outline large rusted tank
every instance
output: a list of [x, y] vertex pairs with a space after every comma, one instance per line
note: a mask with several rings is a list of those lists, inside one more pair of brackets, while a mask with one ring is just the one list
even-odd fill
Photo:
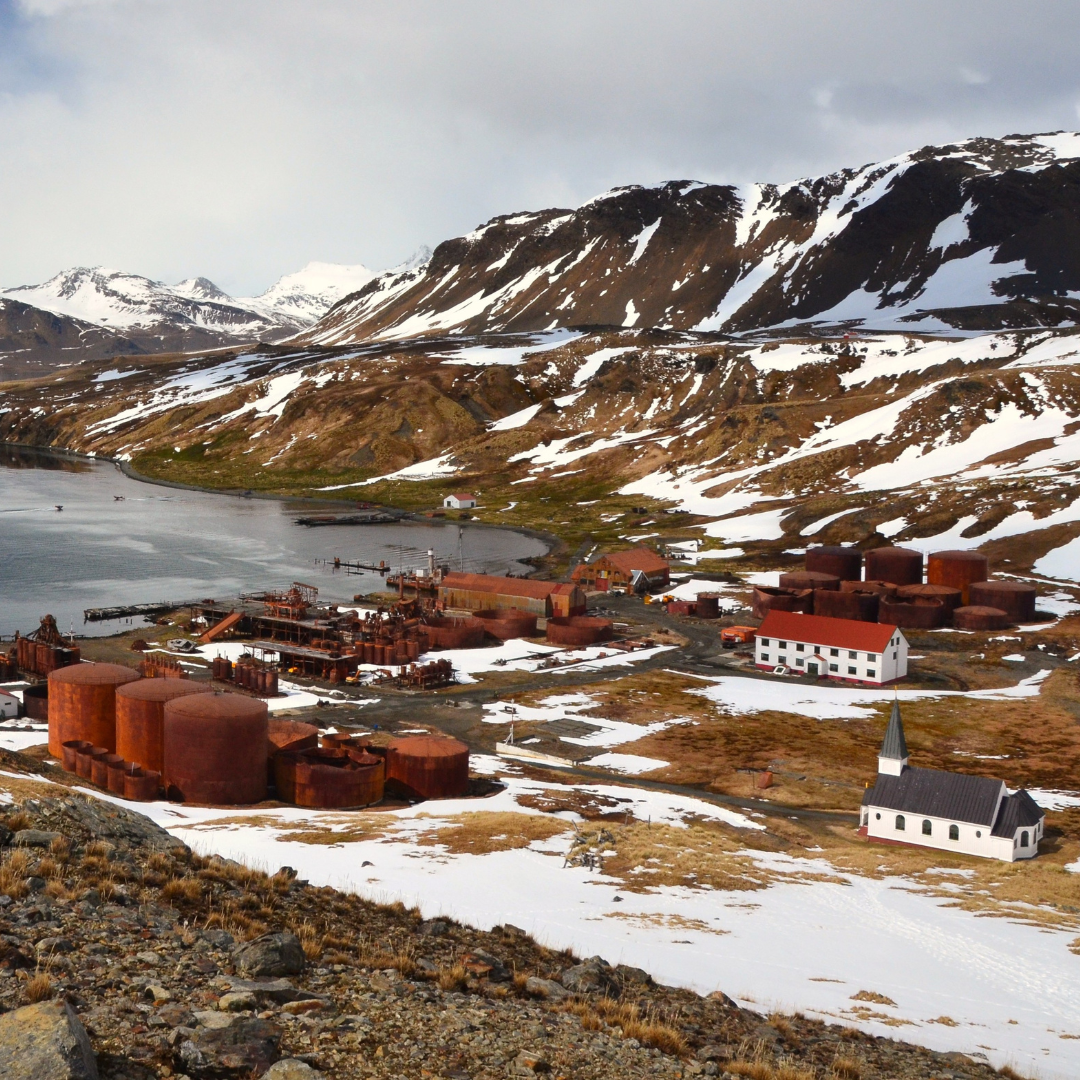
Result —
[[464, 795], [468, 788], [469, 749], [465, 744], [453, 738], [442, 736], [410, 736], [394, 739], [388, 744], [386, 758], [386, 785], [412, 798], [446, 798]]
[[945, 608], [947, 623], [951, 618], [952, 614], [961, 603], [961, 593], [959, 589], [948, 586], [927, 583], [900, 587], [897, 591], [897, 598], [908, 600], [917, 599], [935, 599], [941, 602]]
[[611, 620], [585, 616], [548, 617], [546, 628], [546, 638], [549, 643], [567, 646], [585, 646], [609, 640], [613, 637], [613, 624]]
[[820, 616], [870, 622], [877, 622], [880, 596], [876, 593], [872, 593], [823, 589], [814, 591], [814, 614]]
[[886, 581], [870, 580], [862, 581], [855, 580], [851, 581], [842, 581], [840, 588], [843, 592], [863, 593], [891, 597], [897, 595], [898, 588], [895, 584]]
[[947, 614], [944, 606], [939, 600], [932, 598], [917, 598], [907, 599], [882, 597], [879, 606], [879, 622], [893, 624], [902, 629], [930, 629], [940, 627], [946, 622]]
[[861, 551], [853, 547], [837, 545], [823, 545], [807, 549], [805, 556], [805, 570], [809, 571], [825, 573], [836, 577], [840, 580], [858, 580], [862, 575], [863, 558]]
[[514, 608], [497, 608], [477, 611], [473, 617], [482, 622], [488, 633], [502, 641], [517, 638], [534, 637], [537, 632], [537, 615]]
[[756, 618], [764, 618], [769, 610], [774, 610], [805, 613], [812, 613], [813, 605], [813, 591], [809, 589], [798, 590], [758, 586], [753, 589], [752, 612]]
[[696, 616], [703, 619], [714, 619], [719, 618], [720, 612], [719, 602], [721, 594], [713, 592], [697, 593], [696, 604]]
[[319, 748], [320, 732], [316, 726], [298, 721], [270, 716], [268, 720], [268, 781], [275, 781], [275, 760], [282, 753], [298, 753]]
[[116, 692], [116, 752], [127, 761], [148, 770], [162, 772], [164, 763], [164, 721], [165, 703], [173, 698], [204, 692], [204, 688], [190, 681], [173, 678], [144, 679], [119, 687]]
[[124, 772], [124, 797], [129, 800], [144, 801], [150, 801], [156, 799], [159, 793], [161, 784], [161, 774], [155, 771], [147, 771], [135, 766]]
[[299, 806], [318, 808], [352, 808], [372, 805], [381, 801], [384, 794], [385, 766], [382, 758], [368, 754], [337, 749], [316, 749], [294, 753], [286, 752], [275, 757], [275, 777], [279, 798]]
[[[430, 649], [443, 648], [454, 649], [475, 648], [483, 645], [486, 631], [484, 621], [471, 617], [430, 617], [426, 627]], [[383, 662], [376, 658], [376, 663]]]
[[988, 580], [990, 581], [972, 583], [969, 589], [969, 597], [972, 605], [985, 606], [1003, 610], [1016, 622], [1032, 622], [1036, 620], [1036, 611], [1037, 591], [1033, 586], [1020, 582], [1005, 580]]
[[865, 553], [865, 577], [869, 580], [877, 580], [890, 582], [898, 586], [920, 584], [923, 580], [923, 557], [921, 553], [912, 549], [897, 547], [883, 547], [870, 550]]
[[682, 600], [674, 600], [667, 603], [666, 608], [667, 613], [671, 615], [690, 616], [696, 615], [697, 609], [697, 605], [696, 601]]
[[781, 574], [779, 580], [780, 587], [786, 589], [803, 590], [807, 589], [838, 590], [841, 579], [835, 574], [813, 571], [795, 571]]
[[968, 605], [970, 596], [969, 590], [972, 583], [987, 581], [989, 568], [987, 556], [974, 551], [953, 550], [933, 553], [929, 555], [927, 563], [927, 582], [931, 584], [947, 586], [961, 590], [961, 604]]
[[23, 707], [26, 718], [47, 722], [49, 718], [48, 703], [48, 693], [49, 685], [47, 681], [39, 684], [28, 686], [23, 690]]
[[953, 624], [958, 628], [972, 630], [988, 631], [1005, 629], [1011, 625], [1011, 619], [1007, 612], [999, 608], [979, 605], [957, 607], [953, 614]]
[[113, 752], [116, 747], [116, 688], [139, 679], [137, 671], [120, 665], [80, 663], [51, 671], [48, 680], [49, 690], [48, 694], [49, 752], [58, 761], [62, 756], [62, 744], [67, 741], [84, 740]]
[[164, 781], [169, 797], [187, 802], [226, 805], [258, 802], [267, 796], [268, 712], [265, 702], [238, 694], [215, 692], [174, 698], [165, 704], [164, 739]]

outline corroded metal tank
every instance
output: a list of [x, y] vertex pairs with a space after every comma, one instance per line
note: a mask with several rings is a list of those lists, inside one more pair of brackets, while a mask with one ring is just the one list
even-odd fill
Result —
[[[441, 648], [456, 649], [482, 647], [486, 631], [484, 621], [471, 617], [431, 617], [425, 628], [427, 632], [430, 649]], [[374, 663], [386, 663], [382, 658], [383, 651], [381, 646], [375, 645], [378, 654]]]
[[537, 614], [514, 608], [498, 608], [478, 611], [473, 616], [482, 622], [488, 633], [500, 640], [505, 640], [535, 636], [537, 632]]
[[696, 616], [703, 619], [714, 619], [719, 618], [720, 612], [719, 604], [720, 594], [713, 592], [697, 593], [696, 604]]
[[852, 581], [841, 581], [840, 591], [849, 592], [864, 593], [892, 597], [897, 595], [898, 587], [891, 582], [875, 580], [869, 580], [861, 581], [856, 580]]
[[696, 601], [682, 600], [669, 601], [666, 607], [667, 613], [671, 615], [692, 616], [696, 615], [697, 609], [697, 605]]
[[296, 753], [319, 748], [320, 730], [314, 725], [292, 720], [269, 716], [268, 721], [268, 782], [275, 782], [275, 760], [282, 753]]
[[150, 770], [162, 772], [164, 764], [164, 721], [165, 703], [173, 698], [205, 692], [205, 688], [188, 680], [172, 678], [153, 678], [127, 684], [116, 690], [116, 752], [129, 762]]
[[989, 568], [987, 556], [974, 551], [950, 550], [930, 554], [927, 563], [927, 583], [948, 586], [961, 590], [963, 606], [969, 603], [969, 588], [972, 583], [987, 581]]
[[69, 740], [62, 745], [62, 764], [65, 771], [73, 774], [77, 773], [77, 755], [79, 751], [86, 753], [91, 747], [91, 743], [81, 740]]
[[971, 605], [957, 608], [953, 614], [953, 622], [955, 627], [963, 629], [988, 631], [1005, 629], [1011, 625], [1011, 619], [1007, 612], [999, 608], [979, 605]]
[[549, 643], [570, 646], [585, 646], [609, 640], [613, 637], [613, 624], [611, 620], [585, 616], [548, 617], [546, 629], [546, 638]]
[[907, 599], [882, 597], [879, 606], [879, 622], [895, 625], [902, 629], [931, 629], [943, 626], [948, 616], [944, 606], [939, 600], [931, 598], [919, 598]]
[[820, 616], [870, 622], [877, 622], [880, 596], [875, 593], [823, 589], [814, 591], [814, 614]]
[[139, 679], [138, 673], [133, 669], [118, 665], [81, 663], [51, 671], [48, 678], [49, 720], [49, 753], [59, 761], [62, 756], [62, 744], [67, 741], [86, 740], [111, 752], [115, 750], [115, 699], [117, 687]]
[[865, 552], [865, 577], [869, 580], [877, 580], [890, 582], [898, 586], [906, 585], [921, 584], [923, 580], [923, 557], [920, 551], [900, 547], [882, 547]]
[[129, 800], [140, 801], [150, 801], [157, 798], [161, 787], [161, 773], [154, 771], [147, 771], [135, 766], [126, 771], [124, 775], [124, 797]]
[[391, 740], [387, 747], [386, 764], [387, 787], [393, 787], [412, 798], [448, 798], [464, 795], [468, 788], [469, 749], [465, 744], [453, 738], [442, 736], [409, 736]]
[[917, 599], [935, 599], [941, 602], [945, 608], [946, 614], [946, 622], [950, 621], [952, 614], [961, 603], [961, 593], [959, 589], [948, 586], [933, 584], [920, 584], [900, 587], [897, 591], [897, 598], [908, 600]]
[[1003, 610], [1016, 622], [1033, 622], [1036, 618], [1037, 591], [1033, 586], [1020, 582], [1005, 580], [988, 580], [990, 581], [972, 583], [969, 589], [970, 602], [974, 605], [991, 607]]
[[858, 580], [862, 575], [863, 557], [861, 551], [853, 547], [837, 545], [823, 545], [808, 548], [805, 555], [805, 570], [809, 571], [825, 573], [836, 577], [840, 580]]
[[264, 701], [238, 694], [214, 692], [174, 698], [165, 703], [164, 734], [164, 781], [169, 797], [187, 802], [226, 805], [259, 802], [267, 796], [268, 710]]
[[352, 808], [372, 805], [381, 801], [384, 795], [385, 765], [382, 758], [361, 752], [338, 749], [314, 749], [299, 752], [279, 754], [275, 760], [275, 775], [279, 798], [299, 806], [318, 808]]
[[768, 611], [773, 610], [806, 613], [812, 613], [813, 605], [813, 591], [809, 589], [797, 590], [759, 586], [753, 589], [752, 612], [756, 618], [764, 618]]
[[795, 571], [780, 574], [779, 581], [780, 588], [799, 590], [809, 589], [838, 590], [841, 578], [834, 574], [815, 571]]

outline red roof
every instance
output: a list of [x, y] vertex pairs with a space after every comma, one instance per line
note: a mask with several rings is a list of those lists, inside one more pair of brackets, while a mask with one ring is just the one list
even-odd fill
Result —
[[469, 500], [474, 501], [476, 500], [476, 496], [470, 493], [454, 493], [450, 496], [460, 501], [464, 501]]
[[895, 625], [810, 615], [798, 613], [770, 610], [756, 633], [759, 638], [774, 638], [824, 646], [879, 653], [884, 652], [897, 629]]
[[597, 562], [606, 561], [609, 565], [625, 574], [629, 574], [635, 571], [650, 573], [669, 570], [669, 563], [647, 547], [640, 547], [635, 549], [603, 555]]

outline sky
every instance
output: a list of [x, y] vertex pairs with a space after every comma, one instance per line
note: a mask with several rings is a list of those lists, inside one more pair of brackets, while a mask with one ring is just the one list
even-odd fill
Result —
[[1080, 128], [1080, 4], [1065, 2], [825, 2], [821, 0], [394, 0], [394, 4], [339, 0], [0, 0], [0, 286], [36, 283], [71, 265], [105, 265], [169, 282], [203, 274], [234, 295], [251, 295], [313, 259], [386, 268], [502, 212], [575, 205], [613, 186], [687, 178], [714, 182], [785, 181], [886, 158], [920, 146], [968, 137]]

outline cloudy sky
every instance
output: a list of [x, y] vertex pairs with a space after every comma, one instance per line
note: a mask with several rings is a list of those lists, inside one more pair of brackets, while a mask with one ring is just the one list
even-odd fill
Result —
[[0, 0], [0, 286], [40, 281], [66, 266], [103, 264], [170, 281], [203, 273], [237, 296], [262, 290], [277, 277], [314, 259], [385, 267], [502, 212], [555, 205], [572, 206], [614, 185], [685, 177], [711, 181], [786, 180], [886, 157], [920, 145], [965, 137], [1080, 127], [1080, 4], [1064, 2], [815, 2], [811, 0], [662, 0], [393, 0]]

